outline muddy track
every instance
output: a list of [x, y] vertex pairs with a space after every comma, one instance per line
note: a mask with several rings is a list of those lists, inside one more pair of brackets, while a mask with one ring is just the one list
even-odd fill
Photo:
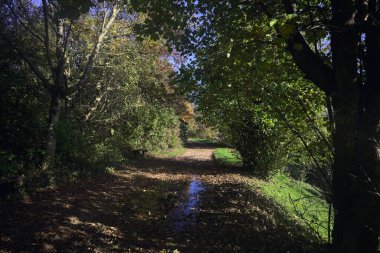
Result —
[[144, 159], [131, 166], [127, 166], [108, 175], [89, 180], [76, 187], [63, 187], [41, 193], [32, 198], [17, 202], [3, 204], [0, 213], [0, 252], [173, 252], [177, 250], [181, 252], [296, 252], [316, 252], [317, 245], [313, 243], [305, 230], [287, 218], [279, 208], [260, 194], [255, 188], [253, 179], [234, 168], [217, 168], [211, 158], [213, 147], [208, 145], [194, 143], [189, 146], [184, 155], [173, 159], [157, 158]]

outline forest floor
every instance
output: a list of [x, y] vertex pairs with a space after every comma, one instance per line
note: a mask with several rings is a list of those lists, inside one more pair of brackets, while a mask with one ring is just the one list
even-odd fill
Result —
[[146, 158], [111, 173], [87, 180], [76, 186], [71, 185], [43, 191], [21, 201], [15, 201], [2, 204], [0, 211], [0, 252], [219, 252], [249, 252], [266, 253], [287, 252], [291, 253], [306, 252], [317, 252], [321, 250], [316, 238], [290, 218], [274, 202], [267, 199], [255, 186], [255, 179], [236, 168], [215, 166], [211, 156], [215, 146], [203, 143], [190, 143], [182, 156], [170, 158]]

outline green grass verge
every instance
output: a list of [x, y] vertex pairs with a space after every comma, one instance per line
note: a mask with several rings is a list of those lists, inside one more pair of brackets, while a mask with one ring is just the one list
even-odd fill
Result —
[[[257, 180], [257, 185], [265, 196], [275, 202], [291, 217], [304, 226], [312, 231], [323, 240], [328, 241], [328, 215], [329, 205], [315, 187], [301, 181], [294, 180], [287, 176], [281, 173], [277, 173], [269, 181]], [[214, 150], [213, 156], [216, 162], [227, 165], [241, 165], [241, 157], [235, 150], [227, 148], [218, 148]], [[332, 228], [332, 224], [330, 224], [330, 228]]]
[[165, 150], [158, 151], [150, 153], [154, 156], [161, 157], [167, 157], [167, 158], [180, 156], [181, 155], [185, 153], [186, 149], [183, 147], [176, 147], [178, 148], [173, 148]]
[[[258, 180], [258, 186], [266, 197], [275, 201], [287, 213], [301, 224], [308, 228], [321, 238], [326, 241], [328, 240], [328, 212], [329, 206], [322, 196], [316, 189], [316, 188], [306, 183], [292, 179], [284, 174], [278, 173], [272, 177], [269, 181]], [[213, 156], [216, 162], [221, 164], [235, 166], [241, 165], [241, 158], [237, 151], [227, 148], [218, 148], [214, 151]]]
[[242, 165], [242, 163], [240, 155], [238, 152], [232, 149], [228, 148], [217, 148], [213, 153], [213, 157], [216, 163], [223, 164], [223, 165], [240, 166]]
[[315, 188], [308, 184], [300, 181], [294, 180], [283, 174], [280, 173], [275, 175], [268, 181], [259, 181], [259, 187], [268, 198], [272, 199], [284, 209], [288, 214], [292, 216], [298, 221], [313, 231], [322, 239], [327, 241], [328, 237], [328, 205], [326, 201], [322, 199], [321, 195]]

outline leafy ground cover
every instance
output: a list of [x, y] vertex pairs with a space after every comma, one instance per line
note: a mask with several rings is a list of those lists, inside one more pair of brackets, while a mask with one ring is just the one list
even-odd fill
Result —
[[193, 144], [184, 154], [173, 158], [150, 157], [138, 160], [132, 165], [125, 165], [99, 177], [90, 179], [75, 187], [69, 186], [43, 191], [22, 201], [0, 204], [0, 252], [161, 252], [245, 252], [278, 253], [288, 252], [301, 253], [322, 252], [318, 238], [292, 219], [277, 205], [256, 188], [250, 186], [254, 180], [247, 174], [225, 167], [216, 167], [211, 158], [214, 149], [205, 144]]

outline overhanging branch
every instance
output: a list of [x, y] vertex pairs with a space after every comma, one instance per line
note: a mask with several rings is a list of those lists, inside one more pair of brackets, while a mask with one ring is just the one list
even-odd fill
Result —
[[[305, 74], [306, 78], [310, 80], [328, 95], [331, 95], [334, 91], [334, 78], [332, 69], [324, 63], [320, 57], [312, 50], [298, 29], [286, 39], [287, 48], [286, 46], [287, 51], [291, 54], [296, 64], [301, 70]], [[287, 14], [294, 14], [293, 6], [291, 0], [282, 0], [285, 10]]]

